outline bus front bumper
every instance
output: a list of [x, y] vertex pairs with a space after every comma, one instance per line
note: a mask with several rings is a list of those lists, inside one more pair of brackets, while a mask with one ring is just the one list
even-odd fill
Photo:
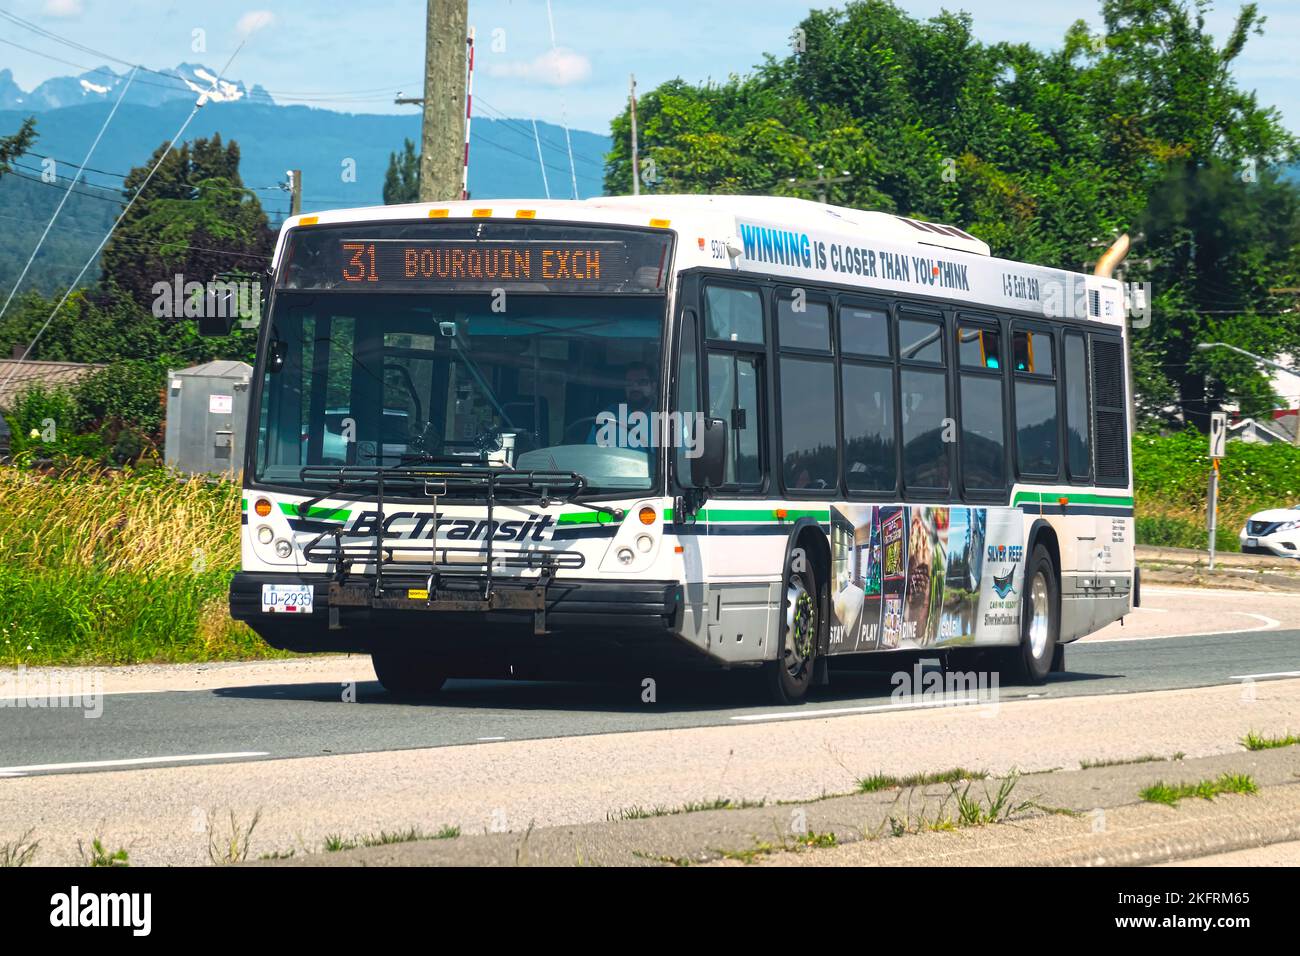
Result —
[[[351, 576], [343, 586], [327, 575], [237, 572], [230, 585], [230, 616], [247, 623], [273, 647], [297, 651], [365, 651], [396, 641], [425, 643], [452, 653], [477, 644], [531, 647], [580, 641], [585, 645], [632, 649], [661, 644], [678, 646], [684, 608], [684, 588], [678, 581], [619, 581], [559, 578], [537, 588], [532, 579], [494, 579], [489, 596], [478, 585], [441, 587], [429, 595], [426, 580], [385, 574], [382, 593], [375, 594], [374, 579]], [[305, 585], [311, 587], [312, 607], [307, 613], [275, 613], [262, 610], [265, 585]]]

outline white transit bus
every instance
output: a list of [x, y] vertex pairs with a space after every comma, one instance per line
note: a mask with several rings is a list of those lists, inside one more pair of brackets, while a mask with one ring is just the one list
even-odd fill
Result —
[[991, 258], [987, 245], [955, 227], [787, 198], [734, 196], [645, 196], [571, 201], [450, 202], [334, 211], [288, 219], [278, 241], [252, 387], [243, 497], [242, 566], [230, 585], [230, 611], [279, 649], [369, 652], [381, 684], [397, 694], [435, 693], [448, 677], [579, 677], [632, 667], [761, 668], [777, 702], [800, 702], [838, 656], [975, 647], [1033, 682], [1064, 666], [1062, 645], [1124, 616], [1136, 600], [1124, 295], [1119, 281]]

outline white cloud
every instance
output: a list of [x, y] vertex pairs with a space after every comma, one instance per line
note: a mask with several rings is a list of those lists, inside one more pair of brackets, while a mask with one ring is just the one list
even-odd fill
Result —
[[274, 14], [265, 10], [259, 10], [250, 12], [241, 17], [236, 25], [236, 29], [239, 34], [246, 37], [271, 25], [275, 19]]
[[564, 48], [557, 48], [546, 52], [530, 61], [489, 65], [489, 73], [495, 77], [525, 79], [551, 86], [566, 86], [581, 82], [590, 77], [592, 69], [590, 60], [584, 55]]
[[81, 0], [45, 0], [42, 10], [45, 16], [60, 18], [69, 18], [81, 16], [84, 11]]

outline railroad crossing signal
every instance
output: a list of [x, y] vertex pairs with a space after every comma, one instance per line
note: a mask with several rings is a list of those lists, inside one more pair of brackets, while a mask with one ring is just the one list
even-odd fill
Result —
[[1210, 446], [1209, 454], [1211, 458], [1218, 459], [1225, 457], [1225, 449], [1227, 429], [1226, 412], [1212, 412], [1210, 418], [1209, 440]]

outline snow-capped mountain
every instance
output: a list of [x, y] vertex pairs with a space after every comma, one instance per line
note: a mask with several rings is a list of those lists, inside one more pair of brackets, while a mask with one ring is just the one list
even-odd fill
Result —
[[[193, 100], [206, 92], [208, 102], [256, 102], [272, 104], [272, 99], [261, 86], [255, 85], [250, 89], [238, 80], [217, 80], [217, 71], [201, 64], [182, 63], [175, 68], [156, 72], [139, 71], [126, 95], [125, 103], [152, 106], [179, 99]], [[128, 69], [117, 70], [105, 65], [77, 76], [57, 77], [44, 81], [29, 92], [21, 89], [8, 69], [0, 70], [0, 109], [27, 110], [37, 112], [116, 99], [129, 73]]]

